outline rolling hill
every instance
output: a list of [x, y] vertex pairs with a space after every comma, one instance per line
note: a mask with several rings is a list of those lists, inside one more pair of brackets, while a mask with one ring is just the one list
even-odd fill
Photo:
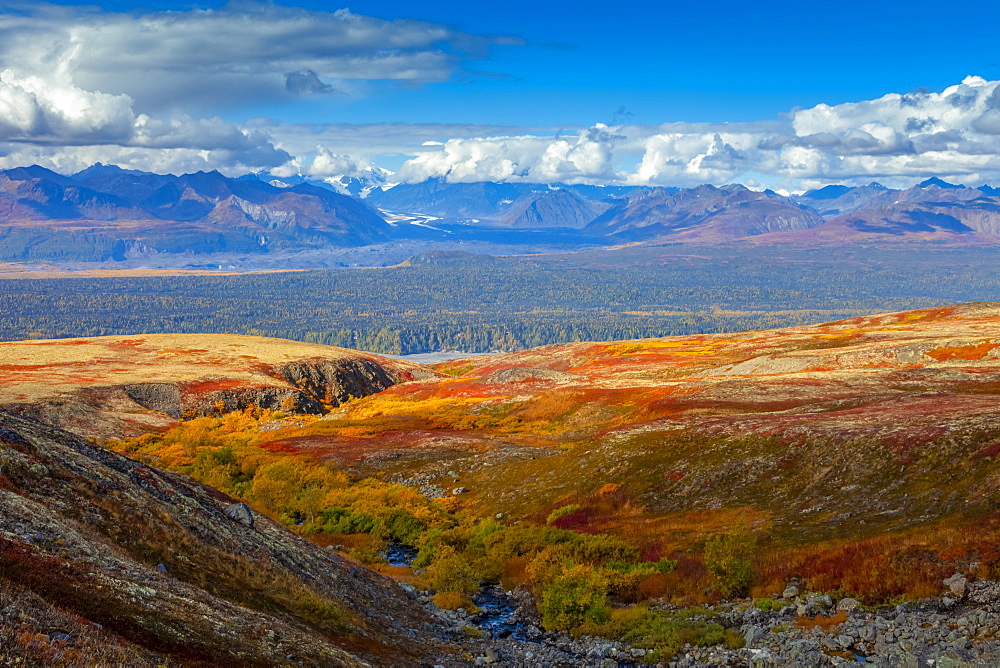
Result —
[[421, 365], [328, 346], [259, 337], [186, 334], [155, 334], [132, 337], [125, 336], [67, 340], [46, 340], [0, 343], [0, 367], [6, 372], [0, 393], [0, 407], [53, 424], [87, 437], [122, 437], [167, 429], [185, 418], [240, 409], [249, 405], [295, 413], [320, 414], [345, 401], [385, 389], [392, 384], [437, 375]]
[[[268, 433], [273, 447], [349, 467], [358, 475], [421, 480], [445, 490], [457, 477], [468, 490], [459, 500], [478, 514], [529, 518], [593, 493], [608, 483], [619, 484], [635, 505], [636, 517], [655, 523], [697, 512], [701, 518], [746, 509], [779, 542], [804, 533], [825, 540], [865, 536], [993, 516], [997, 511], [995, 442], [1000, 436], [994, 396], [1000, 383], [1000, 305], [970, 304], [847, 320], [810, 327], [605, 343], [558, 344], [526, 351], [439, 363], [435, 375], [415, 365], [390, 367], [398, 378], [414, 379], [337, 407], [317, 421]], [[213, 377], [221, 350], [244, 341], [238, 337], [209, 351], [188, 349], [185, 363], [170, 367], [164, 340], [115, 337], [75, 346], [72, 340], [3, 344], [29, 372], [21, 383], [7, 382], [0, 397], [6, 407], [22, 402], [28, 386], [38, 386], [34, 406], [54, 400], [70, 373], [79, 393], [94, 392], [82, 386], [132, 388], [137, 373], [153, 384], [172, 376], [189, 384], [189, 370], [205, 364]], [[210, 384], [254, 388], [263, 378], [288, 392], [287, 381], [232, 369]], [[587, 526], [612, 531], [628, 531], [630, 518], [610, 516], [581, 519]], [[657, 535], [644, 537], [679, 549], [689, 544], [682, 534]], [[56, 424], [73, 425], [59, 410], [34, 414]], [[257, 397], [234, 390], [226, 410]], [[166, 361], [155, 378], [142, 368], [156, 358]], [[51, 355], [76, 359], [62, 371]], [[109, 347], [127, 352], [103, 358]], [[50, 386], [41, 385], [38, 374], [51, 376]], [[117, 381], [118, 366], [132, 369]]]

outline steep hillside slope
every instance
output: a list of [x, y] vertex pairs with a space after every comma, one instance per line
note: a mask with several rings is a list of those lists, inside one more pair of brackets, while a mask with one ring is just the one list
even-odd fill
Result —
[[430, 215], [450, 222], [459, 221], [479, 223], [483, 225], [522, 228], [582, 228], [604, 211], [617, 199], [650, 189], [644, 187], [563, 185], [482, 182], [476, 183], [451, 183], [438, 179], [430, 179], [421, 183], [396, 185], [387, 189], [373, 191], [365, 201], [388, 212]]
[[569, 189], [560, 189], [541, 193], [535, 193], [521, 198], [512, 203], [499, 219], [499, 225], [520, 228], [564, 227], [578, 229], [584, 227], [612, 205], [608, 202], [596, 202], [587, 199]]
[[449, 219], [493, 219], [510, 204], [521, 197], [540, 190], [547, 190], [547, 187], [535, 184], [495, 183], [450, 183], [437, 179], [430, 179], [424, 182], [415, 184], [400, 184], [384, 190], [373, 190], [366, 200], [373, 205], [387, 211], [424, 214]]
[[97, 447], [78, 437], [0, 410], [0, 654], [12, 665], [315, 665], [344, 666], [418, 664], [440, 654], [431, 618], [390, 581], [302, 540], [266, 518], [241, 507], [228, 511], [235, 501], [184, 476], [160, 471]]
[[964, 244], [995, 244], [1000, 236], [1000, 198], [992, 187], [972, 188], [952, 185], [938, 179], [931, 179], [905, 190], [887, 190], [874, 184], [860, 188], [843, 188], [833, 186], [795, 198], [798, 202], [816, 207], [829, 220], [822, 225], [805, 231], [792, 231], [766, 235], [757, 240], [763, 242], [827, 243], [937, 241]]
[[421, 365], [333, 347], [249, 336], [186, 334], [154, 334], [148, 335], [44, 340], [0, 343], [0, 367], [5, 375], [0, 385], [0, 406], [86, 436], [118, 437], [165, 429], [184, 418], [235, 410], [250, 405], [293, 413], [321, 413], [349, 399], [374, 393], [396, 383], [437, 375]]
[[826, 218], [830, 218], [866, 207], [872, 199], [885, 193], [888, 189], [880, 184], [874, 182], [865, 186], [855, 187], [839, 185], [832, 185], [806, 192], [801, 195], [791, 197], [795, 202], [812, 208]]

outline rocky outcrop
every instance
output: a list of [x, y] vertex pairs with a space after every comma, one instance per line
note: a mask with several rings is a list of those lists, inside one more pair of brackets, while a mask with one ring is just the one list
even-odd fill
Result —
[[182, 404], [180, 388], [176, 384], [170, 383], [135, 383], [121, 386], [122, 391], [133, 401], [144, 408], [163, 413], [171, 417], [180, 419], [184, 417], [184, 408]]
[[551, 382], [580, 380], [580, 377], [576, 374], [549, 369], [517, 367], [517, 368], [502, 369], [490, 374], [484, 379], [486, 383], [502, 384], [529, 381], [547, 381]]
[[335, 407], [352, 398], [367, 396], [383, 390], [403, 380], [425, 379], [435, 376], [432, 372], [419, 370], [403, 372], [385, 366], [372, 359], [360, 357], [356, 358], [325, 359], [319, 358], [289, 362], [272, 369], [272, 374], [285, 380], [300, 390], [309, 398], [326, 408]]

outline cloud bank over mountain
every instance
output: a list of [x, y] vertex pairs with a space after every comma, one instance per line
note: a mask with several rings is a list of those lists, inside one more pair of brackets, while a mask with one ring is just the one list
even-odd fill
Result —
[[[261, 170], [331, 179], [359, 175], [384, 167], [397, 171], [395, 181], [415, 182], [435, 177], [454, 182], [494, 181], [691, 186], [735, 182], [795, 191], [836, 182], [859, 184], [875, 180], [902, 187], [933, 175], [969, 185], [1000, 182], [1000, 82], [971, 76], [938, 92], [924, 90], [847, 103], [793, 109], [778, 119], [739, 123], [627, 124], [627, 115], [588, 127], [511, 127], [477, 124], [362, 124], [289, 122], [281, 110], [297, 110], [320, 99], [359, 101], [388, 87], [419, 87], [475, 75], [469, 66], [499, 45], [517, 46], [516, 38], [476, 35], [434, 22], [379, 19], [342, 10], [326, 12], [245, 0], [214, 9], [150, 12], [121, 12], [38, 3], [12, 4], [0, 11], [0, 168], [37, 163], [61, 171], [73, 171], [98, 161], [136, 169], [180, 173], [212, 168], [230, 174]], [[246, 117], [263, 108], [280, 119]]]
[[[398, 175], [405, 180], [441, 177], [454, 181], [492, 180], [687, 185], [741, 181], [759, 181], [791, 188], [814, 187], [833, 182], [866, 183], [876, 178], [890, 185], [907, 185], [929, 176], [945, 176], [954, 181], [971, 184], [1000, 181], [1000, 83], [971, 76], [941, 92], [889, 94], [875, 100], [794, 110], [778, 121], [736, 124], [703, 124], [677, 123], [660, 126], [607, 126], [599, 124], [570, 137], [506, 136], [450, 140], [405, 163]], [[637, 166], [623, 169], [629, 157], [639, 157]]]

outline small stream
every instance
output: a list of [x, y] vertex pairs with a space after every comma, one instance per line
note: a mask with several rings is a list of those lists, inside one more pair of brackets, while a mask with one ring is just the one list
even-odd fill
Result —
[[[582, 654], [580, 648], [570, 649], [563, 643], [557, 648], [550, 635], [544, 635], [528, 621], [523, 621], [518, 613], [518, 601], [497, 583], [484, 584], [472, 599], [479, 612], [464, 618], [463, 624], [469, 624], [482, 631], [492, 642], [490, 651], [501, 652], [505, 659], [520, 665], [576, 665], [585, 660], [585, 649]], [[383, 555], [391, 566], [412, 568], [412, 564], [418, 553], [417, 549], [397, 544], [388, 544]], [[626, 655], [614, 658], [614, 664], [619, 668], [636, 668], [635, 664]]]
[[[516, 618], [516, 604], [499, 585], [485, 585], [473, 598], [473, 602], [481, 610], [473, 617], [474, 625], [494, 638], [510, 638], [523, 642], [539, 642], [528, 636], [526, 625]], [[389, 566], [412, 567], [412, 563], [417, 556], [418, 550], [401, 544], [389, 543], [384, 554]]]
[[393, 566], [412, 567], [412, 563], [418, 554], [418, 550], [415, 548], [395, 543], [388, 544], [384, 555], [389, 565]]
[[527, 635], [525, 624], [515, 618], [515, 604], [503, 589], [496, 585], [486, 585], [473, 598], [473, 602], [481, 610], [474, 618], [476, 626], [494, 638], [510, 638], [523, 642], [538, 642]]

